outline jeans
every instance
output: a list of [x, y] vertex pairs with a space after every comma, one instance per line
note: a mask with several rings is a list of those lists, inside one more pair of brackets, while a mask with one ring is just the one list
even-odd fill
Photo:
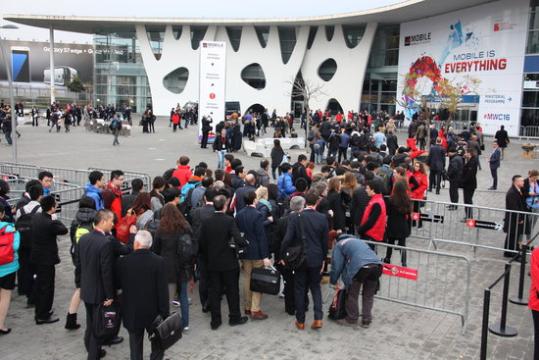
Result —
[[295, 271], [295, 301], [296, 319], [298, 323], [305, 323], [305, 294], [308, 287], [310, 290], [314, 305], [314, 320], [323, 320], [322, 298], [320, 282], [321, 280], [320, 267], [305, 267]]
[[372, 309], [374, 301], [374, 296], [377, 290], [379, 277], [382, 275], [382, 266], [372, 264], [359, 270], [357, 274], [354, 277], [351, 285], [348, 289], [345, 305], [346, 311], [346, 320], [351, 323], [356, 323], [359, 317], [359, 312], [358, 299], [361, 288], [363, 285], [362, 300], [362, 322], [370, 323], [372, 320]]
[[5, 134], [5, 138], [8, 144], [11, 145], [12, 145], [11, 131], [5, 131], [4, 134]]
[[[144, 334], [144, 330], [139, 330], [141, 331], [129, 332], [130, 360], [143, 360], [143, 350]], [[151, 349], [150, 360], [159, 360], [163, 359], [164, 355], [164, 350], [160, 346], [158, 342], [154, 340], [155, 341], [151, 341]]]
[[121, 145], [120, 144], [118, 140], [119, 133], [118, 131], [114, 131], [113, 135], [114, 136], [113, 145], [113, 146], [117, 145]]
[[226, 150], [218, 150], [218, 169], [224, 169], [224, 157], [226, 153]]
[[[179, 284], [171, 283], [168, 284], [169, 292], [169, 298], [171, 302], [175, 299], [177, 294], [179, 293], [179, 300], [181, 309], [182, 323], [182, 327], [189, 327], [189, 307], [188, 290], [187, 292], [188, 286], [188, 281], [184, 281]], [[172, 310], [169, 311], [172, 313]]]
[[496, 189], [497, 187], [498, 180], [497, 171], [498, 168], [496, 168], [490, 167], [491, 174], [493, 181], [492, 189]]

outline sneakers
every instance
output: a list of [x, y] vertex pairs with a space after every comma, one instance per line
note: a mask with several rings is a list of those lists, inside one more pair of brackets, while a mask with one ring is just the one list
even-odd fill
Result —
[[251, 319], [254, 320], [264, 320], [268, 318], [268, 317], [269, 316], [261, 311], [252, 312], [251, 310]]
[[172, 300], [171, 302], [174, 307], [180, 307], [180, 302], [176, 300]]

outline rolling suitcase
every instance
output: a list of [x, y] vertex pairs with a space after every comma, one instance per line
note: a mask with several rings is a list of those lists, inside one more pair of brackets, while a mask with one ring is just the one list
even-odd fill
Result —
[[274, 295], [278, 294], [280, 290], [280, 273], [275, 268], [271, 267], [272, 268], [256, 268], [252, 269], [250, 283], [250, 290], [256, 292]]

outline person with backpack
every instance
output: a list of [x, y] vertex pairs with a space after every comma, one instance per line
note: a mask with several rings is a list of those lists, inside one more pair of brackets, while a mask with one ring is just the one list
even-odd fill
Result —
[[277, 185], [278, 185], [279, 192], [281, 199], [287, 198], [296, 191], [296, 187], [293, 185], [292, 174], [292, 168], [289, 163], [285, 163], [280, 166], [281, 174], [278, 179]]
[[337, 242], [332, 253], [332, 263], [330, 275], [330, 284], [337, 285], [337, 281], [341, 278], [344, 284], [346, 291], [345, 304], [346, 318], [337, 320], [337, 324], [354, 327], [358, 324], [359, 312], [358, 300], [361, 288], [362, 290], [362, 316], [360, 326], [367, 329], [372, 321], [372, 309], [378, 281], [382, 273], [382, 264], [376, 253], [361, 239], [348, 235], [342, 235], [337, 238]]
[[71, 299], [66, 318], [65, 329], [70, 330], [75, 330], [81, 327], [77, 322], [77, 315], [81, 300], [80, 299], [80, 267], [77, 266], [78, 263], [77, 258], [79, 254], [78, 249], [78, 244], [81, 237], [89, 233], [93, 230], [93, 224], [97, 212], [95, 208], [95, 203], [93, 199], [89, 197], [83, 196], [79, 202], [79, 209], [76, 214], [74, 219], [71, 224], [70, 229], [70, 233], [71, 247], [70, 252], [74, 267], [75, 265], [74, 274], [75, 289]]
[[118, 142], [118, 137], [122, 128], [122, 125], [121, 120], [118, 119], [116, 114], [114, 116], [109, 127], [114, 137], [113, 144], [113, 146], [120, 145], [119, 140]]
[[15, 279], [18, 268], [19, 270], [18, 252], [21, 242], [19, 233], [15, 228], [13, 224], [5, 221], [5, 207], [0, 203], [0, 336], [11, 333], [11, 329], [5, 326], [5, 321], [10, 304], [11, 298], [11, 293], [15, 286]]
[[179, 292], [179, 300], [181, 308], [182, 322], [182, 326], [185, 331], [189, 329], [189, 311], [188, 288], [192, 292], [194, 285], [193, 275], [194, 271], [195, 256], [197, 252], [197, 248], [191, 227], [177, 207], [172, 204], [167, 204], [162, 208], [159, 227], [157, 231], [152, 249], [157, 254], [162, 256], [165, 261], [165, 269], [168, 285], [170, 303], [175, 299]]
[[31, 224], [32, 228], [32, 244], [30, 260], [35, 265], [36, 277], [36, 282], [35, 321], [37, 325], [53, 323], [59, 321], [59, 318], [53, 315], [52, 308], [54, 299], [55, 281], [55, 265], [60, 262], [58, 251], [57, 236], [67, 234], [68, 230], [61, 221], [57, 220], [55, 215], [56, 209], [56, 201], [54, 196], [50, 195], [40, 199], [42, 212], [33, 216]]
[[27, 306], [34, 306], [35, 296], [34, 286], [35, 284], [35, 267], [30, 258], [32, 245], [32, 217], [36, 214], [42, 211], [39, 201], [43, 194], [43, 186], [37, 181], [27, 191], [28, 197], [28, 203], [17, 210], [15, 227], [20, 233], [21, 242], [19, 252], [19, 268], [17, 276], [18, 282], [18, 288], [19, 294], [27, 296]]

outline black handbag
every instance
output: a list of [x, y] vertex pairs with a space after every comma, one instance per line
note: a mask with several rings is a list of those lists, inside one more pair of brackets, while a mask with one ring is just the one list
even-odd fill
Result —
[[346, 300], [346, 293], [345, 289], [337, 289], [332, 302], [329, 308], [328, 317], [333, 320], [337, 320], [344, 319], [346, 316], [345, 304]]
[[163, 351], [167, 349], [176, 343], [182, 336], [182, 321], [181, 316], [179, 312], [175, 312], [163, 320], [159, 314], [153, 322], [153, 329], [149, 335], [150, 341], [156, 341], [159, 345], [159, 346]]
[[102, 340], [110, 339], [118, 334], [121, 322], [121, 317], [119, 307], [114, 301], [110, 306], [106, 306], [101, 303], [95, 308], [94, 313], [94, 329], [93, 329], [95, 337]]
[[252, 269], [250, 281], [250, 291], [274, 295], [278, 294], [280, 290], [280, 279], [281, 277], [279, 271], [272, 267], [268, 268], [256, 268]]
[[239, 233], [241, 234], [240, 241], [236, 241], [232, 236], [229, 240], [229, 247], [233, 249], [235, 251], [238, 258], [241, 259], [243, 258], [247, 249], [249, 245], [249, 242], [244, 235], [244, 233]]
[[300, 268], [304, 264], [305, 260], [305, 251], [304, 247], [305, 241], [305, 237], [303, 227], [303, 223], [302, 218], [300, 213], [297, 214], [299, 223], [300, 235], [301, 242], [299, 245], [293, 246], [288, 247], [284, 254], [283, 260], [288, 268], [292, 270], [296, 270]]

